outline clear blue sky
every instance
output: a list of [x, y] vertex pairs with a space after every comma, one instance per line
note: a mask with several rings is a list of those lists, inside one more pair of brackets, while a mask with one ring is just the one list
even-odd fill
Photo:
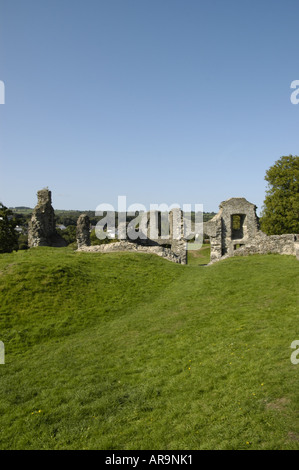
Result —
[[265, 171], [282, 155], [299, 155], [299, 105], [290, 104], [291, 82], [299, 79], [298, 42], [298, 0], [16, 0], [0, 0], [0, 78], [6, 85], [6, 104], [0, 106], [0, 200], [7, 206], [35, 206], [37, 190], [47, 186], [52, 190], [54, 209], [94, 210], [102, 202], [116, 204], [118, 195], [126, 195], [129, 203], [140, 202], [148, 207], [150, 203], [203, 203], [205, 211], [217, 211], [220, 202], [230, 197], [245, 197], [261, 208], [265, 194]]

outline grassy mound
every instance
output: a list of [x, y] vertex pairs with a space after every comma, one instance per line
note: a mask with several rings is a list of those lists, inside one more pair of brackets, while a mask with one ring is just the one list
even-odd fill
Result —
[[10, 449], [299, 449], [298, 384], [299, 365], [291, 364], [291, 342], [298, 337], [298, 279], [299, 263], [294, 257], [275, 255], [233, 258], [208, 267], [200, 267], [208, 261], [208, 247], [203, 253], [189, 253], [189, 266], [176, 265], [153, 255], [120, 253], [103, 254], [74, 252], [69, 249], [39, 248], [0, 256], [0, 339], [5, 345], [5, 365], [0, 365], [0, 449]]

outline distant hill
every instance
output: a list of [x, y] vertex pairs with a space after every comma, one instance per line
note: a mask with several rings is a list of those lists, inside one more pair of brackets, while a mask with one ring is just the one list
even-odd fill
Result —
[[33, 210], [32, 208], [24, 206], [19, 206], [15, 207], [9, 207], [9, 209], [16, 213], [20, 213], [25, 214], [31, 213]]

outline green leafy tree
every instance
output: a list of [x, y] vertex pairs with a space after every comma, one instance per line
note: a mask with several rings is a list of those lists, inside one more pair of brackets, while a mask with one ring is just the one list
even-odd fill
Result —
[[114, 243], [120, 241], [116, 238], [108, 238], [108, 237], [101, 240], [102, 239], [97, 238], [95, 231], [95, 229], [93, 229], [90, 234], [90, 241], [92, 246], [97, 245], [107, 244]]
[[261, 228], [267, 235], [293, 233], [299, 233], [299, 157], [290, 155], [284, 156], [277, 160], [274, 165], [270, 167], [266, 173], [265, 179], [268, 183], [268, 188], [266, 192], [266, 197], [264, 203], [261, 221]]
[[57, 231], [67, 243], [68, 245], [74, 243], [76, 240], [76, 226], [72, 225], [69, 225], [66, 229], [62, 230], [61, 229], [57, 229]]
[[18, 249], [18, 236], [15, 230], [16, 222], [11, 211], [0, 202], [0, 253], [8, 253]]
[[19, 250], [25, 250], [29, 248], [28, 245], [28, 235], [26, 234], [21, 233], [18, 237], [18, 246]]

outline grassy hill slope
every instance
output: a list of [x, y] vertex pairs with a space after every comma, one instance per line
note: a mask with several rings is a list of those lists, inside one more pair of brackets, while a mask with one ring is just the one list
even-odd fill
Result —
[[290, 362], [290, 343], [298, 337], [298, 279], [299, 263], [294, 257], [274, 255], [229, 259], [209, 267], [200, 267], [207, 256], [190, 253], [190, 266], [176, 265], [153, 255], [117, 253], [110, 254], [76, 253], [69, 249], [38, 248], [0, 256], [0, 340], [5, 343], [6, 363], [0, 366], [0, 449], [299, 449], [298, 380], [299, 367]]

